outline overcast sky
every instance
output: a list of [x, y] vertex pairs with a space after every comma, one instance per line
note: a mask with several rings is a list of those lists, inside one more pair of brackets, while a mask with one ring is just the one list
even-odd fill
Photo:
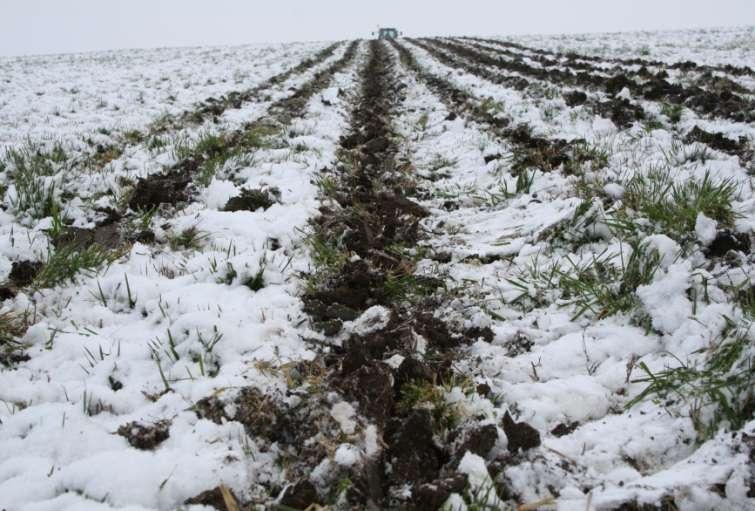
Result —
[[536, 33], [561, 33], [747, 25], [755, 25], [755, 0], [402, 0], [7, 0], [0, 0], [0, 55], [77, 52], [104, 49], [210, 45], [289, 41], [330, 40], [369, 36], [377, 25], [397, 26], [408, 35], [498, 35]]

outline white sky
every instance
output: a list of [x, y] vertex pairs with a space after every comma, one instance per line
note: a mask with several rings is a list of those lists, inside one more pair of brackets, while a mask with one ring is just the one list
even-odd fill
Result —
[[398, 27], [408, 35], [499, 35], [533, 33], [560, 33], [755, 25], [755, 0], [381, 0], [10, 0], [0, 0], [0, 55], [77, 52], [104, 49], [210, 45], [289, 41], [326, 40], [367, 37], [378, 24]]

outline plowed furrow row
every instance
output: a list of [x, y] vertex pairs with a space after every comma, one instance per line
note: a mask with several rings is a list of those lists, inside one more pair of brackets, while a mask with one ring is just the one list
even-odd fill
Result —
[[728, 119], [739, 122], [752, 122], [755, 105], [751, 100], [727, 90], [716, 93], [694, 86], [685, 87], [668, 81], [661, 76], [652, 76], [645, 80], [637, 80], [633, 77], [620, 73], [610, 76], [605, 76], [601, 73], [581, 71], [576, 73], [559, 67], [537, 68], [520, 61], [510, 61], [494, 57], [486, 53], [487, 48], [477, 45], [468, 46], [436, 39], [430, 44], [423, 42], [425, 50], [433, 52], [437, 59], [454, 60], [444, 56], [438, 49], [446, 50], [457, 57], [510, 72], [515, 72], [538, 79], [545, 80], [560, 86], [566, 85], [583, 87], [613, 95], [626, 88], [636, 97], [640, 97], [652, 101], [662, 101], [685, 106], [699, 114]]
[[358, 42], [351, 43], [343, 56], [324, 69], [316, 73], [313, 78], [291, 94], [275, 102], [268, 108], [267, 113], [255, 121], [246, 124], [240, 129], [220, 135], [220, 142], [209, 148], [196, 148], [191, 154], [172, 166], [167, 172], [148, 176], [139, 180], [129, 204], [132, 209], [149, 209], [165, 204], [174, 204], [188, 199], [189, 195], [188, 189], [196, 171], [208, 162], [223, 158], [227, 155], [240, 154], [255, 150], [261, 136], [268, 136], [280, 131], [292, 120], [300, 116], [312, 96], [327, 87], [332, 75], [341, 71], [353, 62], [357, 54]]
[[612, 64], [616, 66], [630, 66], [657, 67], [663, 69], [675, 69], [685, 71], [695, 70], [704, 73], [719, 72], [726, 73], [736, 76], [755, 76], [755, 70], [747, 66], [719, 65], [710, 65], [700, 64], [690, 61], [670, 63], [655, 60], [638, 58], [625, 59], [616, 57], [610, 58], [599, 57], [575, 52], [558, 52], [521, 45], [516, 43], [493, 39], [473, 38], [461, 38], [463, 39], [482, 42], [499, 47], [512, 55], [520, 55], [525, 51], [528, 57], [551, 57], [549, 61], [556, 59], [563, 61], [570, 66], [579, 67], [585, 63], [606, 64]]
[[[471, 94], [448, 81], [424, 69], [405, 45], [394, 43], [404, 65], [409, 69], [438, 96], [447, 108], [456, 115], [464, 116], [477, 123], [514, 148], [514, 160], [511, 168], [516, 174], [531, 167], [537, 167], [547, 171], [552, 170], [565, 163], [586, 161], [591, 157], [585, 152], [580, 150], [583, 144], [581, 140], [571, 141], [556, 138], [550, 139], [534, 135], [526, 125], [510, 126], [510, 120], [490, 111]], [[443, 54], [437, 51], [431, 55], [442, 58]]]

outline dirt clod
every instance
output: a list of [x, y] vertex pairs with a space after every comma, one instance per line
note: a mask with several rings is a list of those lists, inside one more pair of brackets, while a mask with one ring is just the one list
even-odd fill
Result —
[[434, 479], [443, 463], [443, 457], [440, 450], [433, 441], [433, 422], [429, 410], [419, 409], [414, 411], [405, 420], [395, 419], [400, 423], [392, 425], [393, 433], [390, 438], [388, 454], [393, 470], [390, 476], [394, 482], [403, 484], [407, 482], [424, 482]]
[[345, 379], [341, 384], [345, 393], [353, 399], [357, 400], [363, 413], [372, 418], [379, 424], [384, 424], [390, 414], [394, 404], [393, 385], [393, 379], [390, 368], [385, 363], [372, 361], [360, 367]]
[[523, 422], [515, 422], [509, 413], [507, 412], [503, 419], [502, 423], [504, 431], [508, 440], [508, 450], [513, 453], [522, 450], [528, 450], [537, 447], [541, 444], [540, 434], [537, 430], [528, 424]]
[[413, 494], [414, 509], [418, 511], [434, 511], [441, 508], [452, 493], [462, 493], [465, 489], [467, 485], [467, 476], [460, 474], [448, 478], [438, 479], [419, 485]]
[[[205, 491], [196, 496], [189, 499], [183, 503], [187, 505], [201, 505], [210, 507], [222, 511], [228, 511], [223, 494], [223, 492], [219, 486], [210, 490]], [[238, 501], [237, 500], [231, 489], [227, 489], [234, 501]]]
[[129, 203], [129, 207], [134, 210], [149, 210], [158, 207], [162, 204], [174, 204], [188, 200], [188, 192], [187, 188], [191, 180], [191, 174], [192, 168], [188, 171], [181, 169], [177, 169], [164, 174], [158, 174], [139, 179], [136, 185]]
[[551, 434], [557, 437], [561, 437], [572, 433], [579, 426], [579, 422], [571, 422], [569, 423], [560, 423], [551, 430]]
[[276, 189], [247, 189], [245, 188], [241, 190], [241, 194], [228, 200], [222, 211], [228, 212], [247, 211], [255, 211], [259, 209], [267, 209], [277, 202], [280, 196], [280, 192]]
[[304, 510], [308, 508], [313, 504], [319, 504], [319, 497], [316, 489], [312, 483], [308, 480], [302, 480], [286, 488], [283, 493], [279, 501], [279, 505], [292, 509], [300, 510]]
[[715, 238], [707, 248], [706, 253], [707, 257], [720, 257], [724, 256], [730, 251], [737, 251], [749, 254], [751, 247], [751, 241], [749, 236], [745, 233], [738, 233], [728, 230], [724, 230], [718, 232]]
[[167, 420], [161, 420], [151, 424], [134, 421], [121, 426], [117, 429], [117, 434], [124, 437], [132, 447], [143, 450], [152, 450], [169, 437], [169, 432], [171, 421]]
[[497, 441], [498, 437], [498, 431], [495, 425], [490, 424], [482, 426], [476, 428], [467, 433], [466, 438], [457, 451], [457, 458], [461, 459], [467, 451], [480, 456], [486, 458]]

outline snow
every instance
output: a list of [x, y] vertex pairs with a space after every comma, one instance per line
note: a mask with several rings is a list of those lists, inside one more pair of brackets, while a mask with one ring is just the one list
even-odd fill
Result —
[[[755, 214], [751, 163], [712, 149], [703, 163], [689, 157], [699, 146], [682, 142], [694, 126], [755, 142], [752, 124], [702, 117], [686, 109], [679, 124], [621, 129], [585, 108], [503, 87], [440, 63], [413, 43], [402, 41], [428, 73], [445, 78], [477, 99], [491, 98], [504, 106], [500, 115], [546, 138], [581, 139], [607, 153], [605, 168], [584, 167], [579, 175], [533, 167], [531, 188], [519, 191], [509, 157], [519, 148], [463, 116], [452, 119], [442, 101], [403, 67], [396, 68], [406, 97], [393, 122], [401, 152], [418, 178], [417, 201], [431, 213], [422, 221], [416, 275], [443, 279], [447, 289], [435, 314], [459, 331], [489, 327], [493, 341], [475, 340], [454, 352], [453, 370], [458, 380], [443, 383], [444, 402], [458, 414], [460, 431], [481, 424], [499, 424], [507, 412], [538, 430], [542, 445], [511, 458], [502, 432], [491, 454], [507, 461], [499, 477], [522, 504], [547, 501], [559, 509], [609, 509], [631, 501], [653, 504], [670, 495], [680, 509], [747, 509], [751, 475], [744, 435], [755, 435], [755, 422], [701, 439], [686, 404], [647, 399], [629, 406], [646, 387], [642, 366], [653, 372], [701, 361], [731, 325], [752, 325], [735, 292], [755, 284], [753, 255], [740, 253], [737, 260], [707, 257], [706, 250], [724, 227], [752, 236]], [[158, 210], [147, 222], [158, 241], [127, 244], [113, 261], [51, 289], [24, 288], [0, 310], [24, 317], [29, 326], [20, 338], [30, 359], [0, 370], [0, 510], [177, 510], [188, 499], [224, 483], [241, 499], [269, 504], [290, 481], [284, 451], [234, 421], [199, 418], [193, 405], [210, 396], [222, 398], [228, 418], [235, 415], [234, 397], [247, 386], [274, 400], [305, 406], [311, 402], [306, 391], [289, 386], [294, 367], [318, 359], [321, 343], [339, 348], [350, 335], [368, 336], [391, 325], [391, 308], [376, 304], [345, 325], [339, 338], [327, 338], [313, 330], [300, 299], [313, 264], [308, 247], [309, 224], [327, 203], [315, 182], [335, 161], [367, 48], [361, 45], [357, 64], [334, 76], [274, 145], [257, 150], [251, 158], [227, 164], [185, 204]], [[59, 141], [74, 161], [85, 160], [92, 149], [83, 139], [114, 144], [125, 129], [148, 129], [163, 112], [175, 116], [206, 98], [252, 87], [323, 49], [325, 43], [228, 48], [197, 48], [0, 59], [0, 146], [20, 148], [28, 137], [47, 147]], [[327, 61], [271, 87], [265, 94], [200, 125], [179, 126], [167, 134], [164, 148], [135, 143], [97, 173], [63, 165], [47, 177], [68, 199], [64, 214], [75, 226], [92, 227], [103, 217], [98, 208], [117, 207], [136, 180], [174, 165], [181, 141], [240, 128], [266, 116], [271, 103], [286, 97], [345, 51], [342, 46]], [[555, 50], [571, 49], [595, 55], [752, 66], [751, 28], [675, 33], [517, 37], [517, 42]], [[675, 184], [706, 176], [734, 183], [734, 224], [727, 227], [699, 211], [691, 232], [661, 229], [624, 207], [630, 178], [667, 167]], [[323, 414], [338, 434], [324, 459], [314, 460], [307, 477], [322, 490], [336, 477], [384, 455], [383, 432], [335, 389], [329, 389]], [[597, 283], [618, 294], [624, 284], [605, 275], [621, 271], [632, 252], [631, 239], [660, 259], [655, 274], [632, 291], [629, 309], [607, 314], [601, 303], [582, 311], [551, 275], [575, 275], [575, 268], [602, 263]], [[0, 214], [0, 280], [6, 280], [17, 261], [46, 261], [55, 248], [49, 235], [53, 218], [35, 219], [14, 212], [12, 178], [0, 169], [4, 209]], [[502, 506], [484, 458], [466, 451], [455, 468], [490, 506]], [[116, 431], [132, 421], [150, 424], [169, 421], [169, 437], [151, 451], [134, 448]], [[265, 210], [225, 212], [222, 207], [245, 188], [280, 189], [279, 201]], [[199, 232], [197, 247], [171, 247], [169, 239], [191, 228]], [[647, 114], [661, 112], [658, 103], [633, 98], [626, 90], [617, 95], [641, 106]], [[431, 341], [413, 331], [414, 357], [431, 351]], [[469, 497], [454, 493], [445, 504], [448, 509], [467, 509]], [[698, 76], [672, 69], [671, 79], [686, 83]], [[391, 353], [384, 362], [395, 371], [405, 356]], [[633, 228], [619, 232], [613, 220], [629, 217]], [[423, 255], [444, 252], [451, 260], [442, 264]], [[245, 284], [259, 274], [265, 285], [255, 290]], [[732, 78], [752, 90], [751, 75]], [[481, 383], [491, 390], [485, 397], [473, 391]], [[301, 388], [330, 385], [326, 377]]]
[[715, 220], [708, 218], [704, 213], [700, 212], [697, 216], [695, 226], [695, 232], [699, 241], [705, 246], [709, 245], [716, 237], [716, 229], [717, 225]]

